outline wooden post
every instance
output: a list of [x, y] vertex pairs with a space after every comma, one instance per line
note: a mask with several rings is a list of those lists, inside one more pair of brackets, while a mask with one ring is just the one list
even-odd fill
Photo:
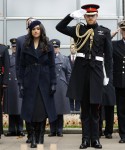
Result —
[[44, 145], [42, 144], [37, 144], [37, 150], [44, 150]]
[[21, 144], [21, 150], [28, 150], [27, 144]]
[[50, 150], [57, 150], [57, 144], [51, 144], [50, 146]]

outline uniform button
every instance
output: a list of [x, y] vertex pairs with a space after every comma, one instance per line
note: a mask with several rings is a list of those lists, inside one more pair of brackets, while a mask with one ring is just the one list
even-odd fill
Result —
[[124, 66], [121, 68], [125, 68]]
[[61, 64], [60, 66], [62, 66]]
[[59, 76], [59, 74], [56, 75]]
[[125, 61], [122, 62], [125, 63]]
[[9, 74], [11, 74], [10, 71]]
[[11, 80], [11, 78], [8, 79]]
[[124, 71], [122, 71], [122, 74], [124, 74]]
[[123, 57], [124, 59], [125, 57], [125, 56]]
[[17, 80], [17, 78], [14, 79]]
[[58, 69], [59, 71], [61, 70], [59, 69]]

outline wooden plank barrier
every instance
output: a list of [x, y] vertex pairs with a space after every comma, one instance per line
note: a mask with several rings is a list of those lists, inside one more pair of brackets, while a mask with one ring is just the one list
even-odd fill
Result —
[[[50, 150], [57, 150], [57, 144], [50, 144]], [[44, 150], [44, 145], [42, 144], [37, 144], [37, 150]], [[28, 150], [28, 148], [27, 144], [21, 144], [21, 150]]]
[[50, 146], [50, 150], [57, 150], [57, 144], [51, 144]]
[[37, 150], [44, 150], [44, 145], [42, 144], [37, 144]]
[[27, 144], [21, 144], [21, 150], [28, 150], [28, 148]]

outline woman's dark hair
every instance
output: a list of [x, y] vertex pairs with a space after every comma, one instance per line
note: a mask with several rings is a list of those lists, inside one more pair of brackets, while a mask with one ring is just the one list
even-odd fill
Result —
[[[43, 51], [46, 52], [48, 51], [49, 38], [46, 36], [46, 32], [44, 27], [43, 24], [38, 25], [40, 26], [40, 38], [38, 47]], [[30, 29], [25, 42], [24, 45], [25, 48], [29, 48], [33, 42], [34, 37], [32, 35], [32, 29], [31, 31]]]

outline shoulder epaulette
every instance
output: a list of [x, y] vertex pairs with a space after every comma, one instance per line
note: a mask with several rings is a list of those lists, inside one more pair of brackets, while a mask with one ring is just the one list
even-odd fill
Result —
[[101, 25], [99, 26], [108, 30], [110, 30], [110, 29]]
[[80, 22], [76, 25], [80, 24], [81, 26], [85, 26], [87, 25], [82, 22]]

